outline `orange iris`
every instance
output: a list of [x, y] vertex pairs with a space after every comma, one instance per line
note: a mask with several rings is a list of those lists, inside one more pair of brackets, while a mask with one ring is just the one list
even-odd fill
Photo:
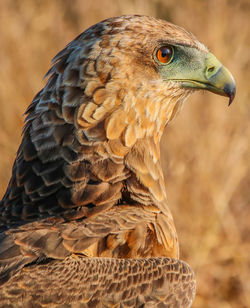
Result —
[[171, 58], [172, 60], [173, 51], [172, 47], [168, 46], [163, 46], [157, 50], [156, 56], [159, 62], [164, 63], [164, 64], [170, 62]]

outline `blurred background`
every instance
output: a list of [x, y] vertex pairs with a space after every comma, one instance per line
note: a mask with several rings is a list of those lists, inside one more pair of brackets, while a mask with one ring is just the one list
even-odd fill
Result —
[[181, 26], [195, 34], [233, 74], [237, 83], [237, 94], [234, 103], [228, 108], [228, 99], [209, 93], [196, 93], [188, 100], [181, 113], [167, 128], [162, 141], [162, 162], [165, 174], [169, 205], [173, 213], [181, 247], [181, 258], [189, 263], [196, 273], [198, 287], [197, 294], [193, 307], [204, 307], [237, 308], [250, 307], [250, 113], [250, 0], [208, 0], [154, 0], [150, 1], [138, 0], [115, 1], [103, 0], [0, 0], [0, 198], [4, 193], [11, 173], [11, 169], [20, 140], [23, 123], [23, 114], [33, 97], [45, 84], [42, 78], [50, 66], [51, 59], [70, 41], [89, 26], [111, 16], [126, 14], [143, 14], [165, 19]]

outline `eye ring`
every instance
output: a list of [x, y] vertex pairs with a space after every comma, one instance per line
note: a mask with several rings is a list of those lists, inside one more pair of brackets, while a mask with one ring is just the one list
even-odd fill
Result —
[[173, 47], [168, 45], [163, 45], [165, 46], [162, 46], [158, 49], [156, 51], [155, 56], [158, 62], [162, 64], [168, 64], [172, 61], [174, 53], [174, 51]]

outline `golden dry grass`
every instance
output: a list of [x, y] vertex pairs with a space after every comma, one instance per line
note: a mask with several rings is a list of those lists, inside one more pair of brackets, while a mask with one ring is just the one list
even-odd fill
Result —
[[44, 84], [41, 80], [50, 65], [51, 58], [72, 39], [89, 26], [105, 18], [112, 16], [131, 13], [147, 14], [171, 21], [184, 27], [192, 32], [211, 49], [220, 60], [228, 67], [235, 77], [238, 86], [236, 99], [232, 106], [228, 109], [226, 99], [207, 93], [195, 94], [188, 102], [181, 113], [167, 129], [162, 141], [162, 161], [166, 178], [169, 203], [174, 215], [181, 244], [181, 256], [195, 269], [198, 285], [197, 296], [193, 307], [204, 307], [237, 308], [250, 307], [250, 153], [250, 85], [250, 4], [249, 0], [209, 0], [178, 0], [131, 1], [86, 0], [82, 1], [58, 0], [1, 0], [0, 5], [0, 175], [0, 196], [4, 193], [11, 172], [11, 168], [19, 142], [23, 120], [22, 114], [36, 93]]

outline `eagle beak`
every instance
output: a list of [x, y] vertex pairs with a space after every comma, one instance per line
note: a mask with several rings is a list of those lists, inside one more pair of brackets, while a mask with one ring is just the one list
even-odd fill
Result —
[[229, 105], [231, 104], [235, 96], [236, 90], [236, 84], [234, 79], [232, 75], [227, 68], [222, 65], [212, 53], [208, 53], [205, 59], [205, 66], [202, 74], [198, 73], [197, 80], [195, 77], [195, 72], [193, 78], [195, 79], [191, 80], [189, 79], [182, 82], [182, 86], [186, 88], [191, 88], [202, 89], [207, 90], [220, 95], [229, 97]]

